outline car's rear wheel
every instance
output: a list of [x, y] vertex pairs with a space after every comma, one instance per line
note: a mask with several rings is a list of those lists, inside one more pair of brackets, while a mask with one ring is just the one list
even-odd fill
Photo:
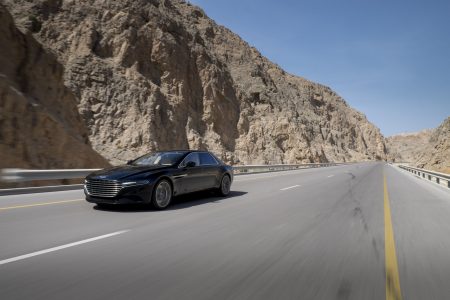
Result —
[[154, 208], [161, 210], [166, 208], [170, 205], [172, 198], [173, 194], [172, 191], [172, 187], [169, 181], [165, 179], [161, 179], [155, 186], [152, 196], [152, 200], [151, 202]]
[[230, 192], [231, 186], [231, 179], [229, 175], [225, 174], [222, 178], [220, 187], [219, 187], [218, 191], [219, 195], [223, 196], [227, 196]]

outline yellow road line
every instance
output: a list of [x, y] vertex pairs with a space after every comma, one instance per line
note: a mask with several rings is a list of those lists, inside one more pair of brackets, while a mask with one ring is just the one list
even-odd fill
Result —
[[20, 208], [24, 208], [31, 207], [48, 205], [57, 204], [67, 203], [79, 201], [83, 201], [83, 199], [78, 199], [74, 200], [68, 200], [51, 202], [39, 203], [23, 205], [14, 206], [6, 207], [0, 207], [0, 211], [3, 210], [7, 210]]
[[395, 247], [394, 235], [392, 223], [388, 192], [387, 187], [386, 177], [383, 173], [384, 181], [384, 208], [385, 230], [385, 261], [386, 283], [386, 300], [402, 300], [400, 285], [398, 266]]

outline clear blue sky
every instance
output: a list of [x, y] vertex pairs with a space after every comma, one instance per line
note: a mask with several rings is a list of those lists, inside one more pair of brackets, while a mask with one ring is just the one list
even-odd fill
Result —
[[410, 132], [437, 127], [450, 113], [450, 1], [433, 0], [428, 1], [404, 0], [252, 0], [193, 0], [189, 1], [203, 8], [209, 17], [230, 29], [259, 50], [265, 56], [289, 72], [329, 86], [342, 96], [353, 107], [366, 114], [369, 120], [379, 127], [385, 136], [403, 132]]

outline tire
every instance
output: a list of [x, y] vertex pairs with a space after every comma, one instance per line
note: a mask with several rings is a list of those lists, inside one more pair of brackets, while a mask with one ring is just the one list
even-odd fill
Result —
[[217, 191], [220, 196], [225, 196], [229, 195], [231, 187], [231, 179], [229, 175], [226, 174], [222, 177], [220, 186]]
[[165, 179], [161, 179], [155, 186], [153, 190], [152, 196], [151, 203], [154, 208], [158, 210], [162, 210], [166, 208], [170, 205], [173, 196], [172, 187], [171, 183], [167, 180]]

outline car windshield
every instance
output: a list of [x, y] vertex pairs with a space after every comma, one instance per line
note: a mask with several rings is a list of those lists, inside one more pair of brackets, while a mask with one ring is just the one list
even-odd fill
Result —
[[146, 165], [150, 166], [155, 165], [169, 166], [173, 165], [179, 161], [186, 153], [187, 152], [176, 151], [172, 151], [170, 152], [161, 152], [151, 153], [138, 158], [130, 163], [132, 165], [140, 166], [141, 165]]

